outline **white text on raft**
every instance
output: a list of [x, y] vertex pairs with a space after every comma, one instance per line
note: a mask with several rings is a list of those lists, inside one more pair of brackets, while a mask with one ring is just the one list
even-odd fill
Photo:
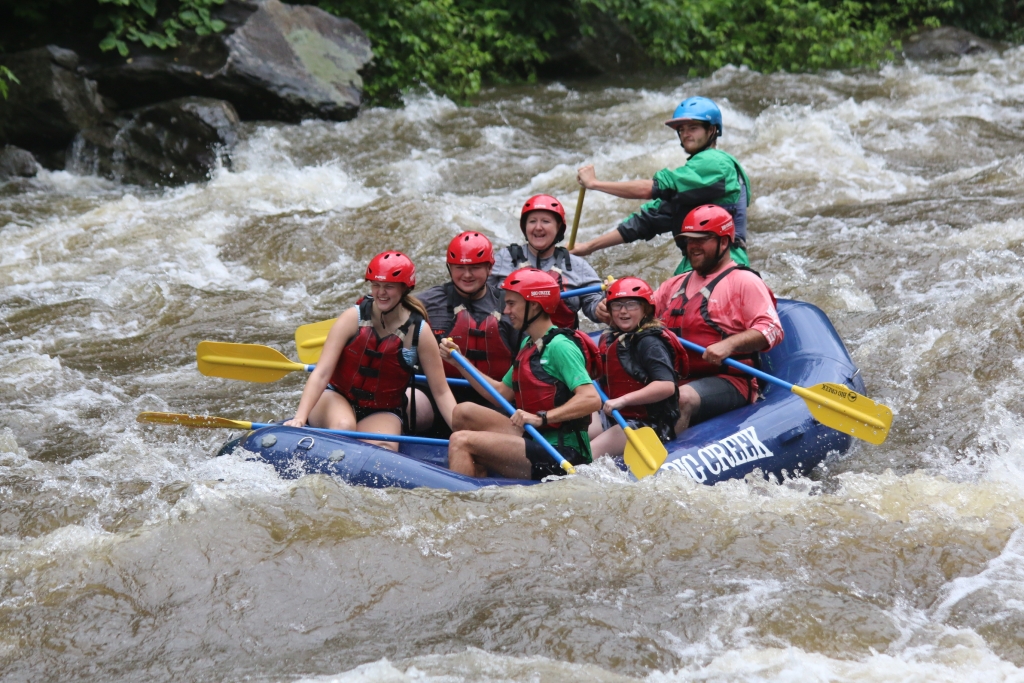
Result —
[[696, 481], [705, 482], [708, 478], [705, 468], [711, 475], [718, 475], [736, 466], [775, 455], [760, 441], [753, 425], [720, 440], [709, 444], [697, 450], [696, 458], [688, 453], [671, 462], [666, 462], [661, 469], [685, 472]]

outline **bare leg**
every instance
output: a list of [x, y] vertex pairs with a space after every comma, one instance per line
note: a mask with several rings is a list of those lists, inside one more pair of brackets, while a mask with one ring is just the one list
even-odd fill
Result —
[[604, 425], [602, 420], [600, 411], [599, 411], [592, 414], [591, 424], [588, 428], [588, 438], [592, 441], [604, 431]]
[[676, 435], [681, 435], [688, 428], [692, 416], [696, 413], [699, 408], [701, 403], [699, 394], [688, 385], [684, 385], [679, 388], [679, 401], [680, 417], [675, 426]]
[[[402, 422], [398, 416], [390, 412], [382, 411], [370, 415], [362, 419], [357, 425], [358, 431], [394, 435], [400, 435], [402, 430]], [[394, 442], [365, 440], [366, 443], [398, 452], [399, 444]]]
[[623, 454], [627, 442], [627, 438], [624, 431], [618, 425], [614, 425], [595, 438], [591, 439], [591, 446], [592, 452], [595, 457], [606, 454], [615, 457]]
[[[407, 408], [410, 414], [410, 418], [415, 417], [415, 422], [412, 426], [413, 431], [416, 433], [426, 432], [432, 425], [434, 420], [434, 412], [429, 399], [423, 391], [413, 388], [408, 388], [406, 394], [409, 402]], [[412, 414], [413, 396], [415, 391], [415, 415]]]
[[335, 391], [325, 390], [310, 413], [307, 424], [314, 427], [339, 430], [355, 430], [357, 421], [354, 412], [347, 399]]
[[470, 403], [459, 403], [453, 414], [453, 432], [449, 444], [449, 468], [453, 471], [475, 477], [486, 477], [489, 469], [507, 477], [530, 478], [532, 466], [526, 456], [522, 430], [512, 424], [509, 418], [485, 407]]

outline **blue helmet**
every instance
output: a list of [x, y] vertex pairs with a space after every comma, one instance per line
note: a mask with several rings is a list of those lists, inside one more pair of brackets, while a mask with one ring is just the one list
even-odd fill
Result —
[[682, 101], [674, 111], [672, 119], [666, 121], [666, 125], [674, 128], [684, 121], [688, 120], [706, 122], [716, 127], [718, 137], [723, 136], [723, 127], [721, 110], [713, 101], [707, 98], [698, 96], [688, 98]]

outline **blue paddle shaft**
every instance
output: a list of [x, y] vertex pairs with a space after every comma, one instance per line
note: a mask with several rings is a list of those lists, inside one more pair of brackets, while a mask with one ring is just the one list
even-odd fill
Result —
[[[370, 433], [342, 430], [335, 430], [311, 427], [304, 427], [304, 429], [352, 438], [394, 442], [443, 446], [447, 447], [449, 443], [447, 440], [424, 437]], [[280, 427], [280, 424], [262, 423], [251, 422], [252, 429], [258, 429], [268, 427]]]
[[[618, 410], [613, 409], [611, 412], [613, 417], [621, 428], [624, 430], [629, 426]], [[606, 394], [605, 394], [597, 381], [593, 380], [593, 384], [603, 404], [609, 400]]]
[[[728, 366], [732, 367], [760, 379], [792, 391], [794, 385], [778, 378], [739, 362], [731, 358], [726, 358], [722, 363]], [[701, 354], [705, 352], [706, 348], [685, 339], [677, 336], [682, 345], [686, 348]]]
[[[490, 384], [474, 366], [457, 351], [452, 351], [451, 355], [462, 368], [475, 379], [506, 412], [511, 417], [515, 412], [515, 408], [496, 390]], [[568, 464], [565, 459], [539, 432], [536, 428], [526, 423], [523, 429], [549, 453], [564, 470]]]
[[598, 284], [577, 289], [564, 291], [560, 293], [560, 298], [565, 299], [589, 294], [602, 292], [604, 288], [604, 285]]

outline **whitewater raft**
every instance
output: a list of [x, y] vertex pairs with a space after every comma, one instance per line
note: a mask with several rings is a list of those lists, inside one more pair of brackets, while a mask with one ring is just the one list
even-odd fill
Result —
[[[765, 476], [780, 477], [806, 474], [828, 456], [849, 450], [853, 437], [822, 425], [812, 417], [804, 400], [784, 389], [771, 385], [762, 388], [763, 397], [757, 402], [692, 427], [666, 446], [669, 455], [657, 474], [669, 471], [682, 473], [701, 483], [711, 484], [728, 479], [741, 478], [758, 468]], [[335, 476], [353, 485], [376, 488], [393, 487], [409, 488], [427, 487], [459, 491], [497, 485], [530, 485], [537, 481], [497, 478], [477, 479], [448, 471], [445, 447], [403, 443], [398, 453], [348, 438], [282, 426], [272, 426], [254, 430], [224, 446], [221, 455], [242, 446], [252, 457], [272, 464], [282, 477], [291, 478], [317, 473]], [[824, 382], [843, 384], [862, 394], [866, 392], [859, 372], [826, 314], [812, 304], [784, 299], [778, 301], [778, 311], [786, 335], [781, 345], [762, 355], [764, 371], [790, 383], [805, 387]]]

